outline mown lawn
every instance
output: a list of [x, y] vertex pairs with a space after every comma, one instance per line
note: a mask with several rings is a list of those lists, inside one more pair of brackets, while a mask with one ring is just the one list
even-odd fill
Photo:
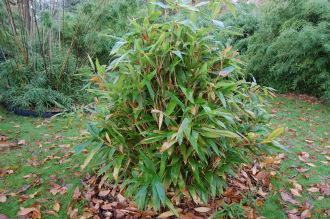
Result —
[[[7, 112], [3, 109], [0, 109], [0, 134], [9, 137], [8, 142], [24, 142], [19, 147], [12, 150], [4, 150], [0, 148], [0, 170], [5, 170], [14, 171], [0, 179], [0, 193], [4, 192], [9, 195], [5, 203], [0, 203], [0, 213], [7, 215], [14, 219], [21, 207], [29, 207], [35, 203], [39, 203], [42, 207], [43, 218], [54, 218], [53, 212], [45, 213], [52, 210], [56, 201], [60, 204], [60, 209], [58, 213], [58, 218], [66, 218], [66, 210], [71, 200], [72, 194], [76, 186], [79, 184], [81, 175], [79, 167], [83, 159], [81, 156], [71, 155], [70, 151], [73, 147], [81, 142], [82, 136], [86, 134], [84, 130], [86, 123], [83, 117], [70, 115], [49, 120], [46, 119], [21, 117]], [[51, 194], [49, 190], [53, 188], [53, 182], [63, 187], [63, 195], [59, 193], [55, 195]], [[21, 189], [26, 191], [19, 192]]]
[[[272, 122], [275, 127], [279, 126], [286, 127], [286, 132], [282, 139], [282, 144], [288, 147], [287, 157], [281, 164], [278, 178], [273, 180], [272, 183], [275, 189], [275, 193], [269, 194], [265, 203], [259, 212], [262, 215], [266, 218], [272, 218], [276, 219], [287, 218], [287, 211], [294, 210], [303, 211], [305, 206], [311, 208], [311, 218], [329, 218], [330, 216], [326, 216], [325, 212], [330, 210], [330, 194], [326, 195], [321, 195], [319, 191], [313, 192], [319, 188], [319, 183], [330, 183], [330, 115], [329, 106], [297, 100], [293, 100], [285, 98], [277, 98], [273, 103], [271, 110], [274, 118]], [[293, 204], [283, 201], [279, 192], [285, 192], [291, 195], [299, 204]], [[302, 192], [300, 189], [298, 196], [293, 195], [291, 189], [295, 189], [294, 184], [302, 185]], [[313, 188], [311, 193], [307, 190]]]
[[[71, 155], [72, 147], [81, 143], [83, 138], [86, 134], [86, 118], [81, 114], [71, 115], [55, 118], [51, 120], [21, 117], [8, 113], [4, 109], [0, 109], [0, 135], [9, 137], [8, 142], [20, 142], [20, 146], [10, 150], [0, 150], [0, 172], [0, 193], [7, 193], [7, 199], [4, 203], [0, 203], [0, 213], [15, 219], [20, 207], [29, 207], [35, 203], [41, 204], [42, 218], [66, 218], [67, 209], [71, 202], [73, 191], [80, 182], [82, 175], [79, 167], [83, 160], [83, 155]], [[274, 192], [268, 195], [264, 204], [257, 208], [258, 214], [268, 218], [287, 218], [287, 211], [294, 209], [301, 211], [300, 204], [304, 206], [306, 201], [311, 210], [312, 218], [326, 218], [325, 211], [330, 209], [330, 197], [318, 192], [308, 192], [308, 188], [319, 188], [318, 184], [322, 182], [327, 183], [330, 179], [330, 113], [328, 107], [317, 103], [313, 104], [300, 100], [293, 100], [285, 98], [276, 98], [271, 109], [274, 118], [272, 122], [274, 127], [282, 126], [286, 127], [286, 133], [282, 138], [282, 143], [288, 147], [287, 157], [280, 165], [279, 178], [271, 180], [274, 187]], [[291, 190], [294, 182], [302, 186], [302, 191], [298, 190], [301, 197], [292, 196], [299, 204], [295, 205], [282, 200], [279, 192], [286, 192], [291, 195]], [[59, 212], [54, 216], [54, 205], [57, 201], [60, 205]], [[53, 195], [54, 191], [54, 184], [61, 186], [57, 194]], [[305, 155], [305, 161], [300, 160], [298, 156]], [[3, 170], [10, 172], [4, 175]], [[298, 172], [302, 169], [306, 172]]]

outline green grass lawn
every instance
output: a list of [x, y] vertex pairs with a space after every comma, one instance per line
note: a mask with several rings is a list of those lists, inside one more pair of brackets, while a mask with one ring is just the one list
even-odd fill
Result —
[[[50, 120], [22, 117], [9, 113], [0, 108], [0, 134], [8, 137], [10, 142], [26, 141], [18, 148], [4, 151], [0, 149], [0, 169], [13, 170], [13, 173], [0, 178], [0, 192], [11, 194], [5, 202], [0, 204], [0, 214], [5, 214], [11, 218], [15, 218], [20, 207], [29, 207], [36, 202], [41, 205], [42, 218], [66, 218], [67, 209], [70, 204], [74, 190], [81, 180], [80, 166], [83, 161], [83, 155], [69, 155], [72, 147], [81, 143], [86, 127], [86, 119], [81, 115], [69, 115], [64, 118], [60, 117]], [[264, 205], [258, 209], [258, 214], [268, 218], [287, 218], [286, 211], [298, 207], [292, 204], [288, 204], [281, 199], [279, 192], [283, 190], [289, 193], [292, 186], [292, 180], [296, 180], [303, 188], [302, 197], [293, 197], [301, 203], [308, 201], [313, 205], [312, 212], [312, 218], [322, 218], [324, 210], [330, 209], [330, 198], [322, 195], [318, 192], [310, 194], [306, 189], [330, 178], [330, 165], [327, 164], [326, 153], [330, 156], [330, 141], [330, 113], [326, 106], [319, 104], [312, 104], [299, 100], [291, 100], [284, 98], [276, 98], [271, 109], [274, 117], [272, 121], [274, 127], [283, 126], [287, 129], [286, 133], [282, 138], [282, 143], [288, 147], [287, 158], [282, 162], [279, 173], [280, 179], [273, 180], [274, 192], [268, 195]], [[68, 189], [66, 193], [53, 195], [50, 191], [53, 187], [53, 182]], [[309, 152], [308, 162], [313, 163], [315, 167], [310, 166], [298, 159], [298, 152]], [[60, 203], [60, 209], [57, 216], [51, 215], [45, 212], [52, 210], [55, 202]], [[300, 167], [310, 169], [303, 173], [296, 171]], [[27, 190], [17, 194], [21, 188], [26, 188], [30, 186]]]
[[[3, 109], [0, 109], [0, 134], [9, 137], [8, 142], [15, 142], [23, 140], [26, 143], [12, 150], [1, 150], [0, 159], [0, 169], [13, 170], [13, 173], [0, 179], [0, 191], [11, 194], [5, 203], [0, 203], [0, 213], [7, 215], [14, 219], [21, 207], [29, 207], [35, 203], [40, 203], [42, 207], [42, 212], [53, 210], [54, 202], [59, 202], [61, 206], [59, 213], [58, 218], [66, 218], [66, 210], [71, 200], [72, 194], [76, 186], [80, 181], [80, 164], [84, 158], [75, 155], [69, 156], [70, 159], [65, 159], [70, 153], [71, 148], [81, 142], [81, 136], [87, 123], [81, 116], [68, 116], [65, 118], [55, 118], [50, 120], [22, 117], [7, 112]], [[59, 194], [53, 195], [48, 191], [53, 188], [52, 183], [53, 182], [61, 186], [67, 187], [67, 192], [63, 195]], [[17, 194], [19, 190], [30, 185], [30, 187], [24, 192]], [[43, 214], [43, 218], [55, 218], [51, 215]], [[21, 203], [19, 199], [25, 199], [24, 195], [28, 197], [27, 200]], [[35, 194], [36, 195], [32, 198], [27, 196]], [[37, 174], [30, 177], [29, 174]]]
[[[293, 179], [304, 188], [301, 194], [302, 197], [293, 197], [302, 205], [306, 202], [312, 206], [311, 214], [312, 218], [330, 218], [323, 215], [324, 211], [330, 209], [330, 197], [323, 196], [318, 192], [313, 193], [306, 190], [311, 187], [317, 187], [315, 184], [322, 182], [330, 182], [330, 161], [325, 158], [330, 155], [330, 115], [329, 106], [318, 104], [312, 104], [299, 100], [291, 100], [284, 98], [278, 98], [273, 101], [272, 110], [274, 118], [272, 122], [275, 127], [279, 126], [286, 127], [286, 133], [281, 140], [283, 145], [287, 146], [289, 151], [285, 153], [288, 157], [280, 165], [279, 179], [273, 180], [272, 183], [276, 191], [269, 195], [264, 205], [258, 213], [266, 218], [272, 218], [276, 219], [287, 218], [286, 210], [299, 209], [298, 206], [284, 202], [280, 196], [280, 191], [285, 191], [290, 194], [290, 190], [293, 186]], [[316, 166], [311, 166], [300, 160], [298, 156], [301, 152], [306, 152], [310, 155], [306, 162]], [[305, 172], [301, 173], [297, 169], [309, 169]]]

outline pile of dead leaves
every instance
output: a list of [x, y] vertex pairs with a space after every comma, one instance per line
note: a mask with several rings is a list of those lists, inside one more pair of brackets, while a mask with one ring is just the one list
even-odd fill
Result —
[[288, 94], [279, 95], [288, 99], [295, 100], [302, 100], [309, 103], [314, 104], [324, 104], [327, 102], [324, 100], [322, 100], [316, 97], [304, 94], [286, 93]]
[[[256, 214], [256, 208], [262, 206], [267, 196], [268, 192], [272, 191], [272, 186], [270, 182], [270, 177], [276, 177], [276, 172], [282, 160], [286, 158], [283, 153], [279, 155], [266, 157], [262, 162], [256, 162], [251, 165], [243, 165], [238, 173], [235, 177], [228, 177], [227, 182], [228, 185], [222, 196], [212, 201], [205, 205], [195, 200], [185, 200], [184, 203], [176, 201], [173, 194], [168, 194], [175, 206], [179, 214], [180, 218], [187, 219], [214, 218], [215, 212], [219, 211], [224, 203], [228, 204], [235, 203], [241, 203], [246, 193], [249, 192], [253, 194], [256, 201], [256, 205], [249, 203], [244, 203], [245, 216], [248, 218], [258, 218]], [[87, 176], [82, 182], [82, 192], [77, 187], [74, 193], [73, 202], [71, 203], [67, 213], [69, 218], [95, 218], [93, 219], [103, 218], [173, 218], [174, 214], [170, 211], [165, 210], [160, 214], [150, 209], [143, 211], [138, 210], [134, 202], [124, 197], [120, 191], [118, 186], [108, 184], [95, 176]], [[82, 212], [78, 213], [78, 208], [75, 207], [82, 201], [87, 204]]]

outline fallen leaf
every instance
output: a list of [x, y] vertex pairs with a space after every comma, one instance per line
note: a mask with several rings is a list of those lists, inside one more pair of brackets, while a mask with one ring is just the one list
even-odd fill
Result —
[[43, 212], [48, 215], [58, 216], [58, 215], [55, 211], [51, 210]]
[[5, 203], [7, 199], [6, 195], [2, 194], [0, 194], [0, 203]]
[[310, 218], [312, 216], [311, 213], [310, 209], [308, 209], [304, 210], [301, 214], [301, 219]]
[[120, 194], [117, 194], [117, 198], [119, 202], [120, 203], [124, 203], [126, 200], [126, 198]]
[[59, 193], [63, 195], [64, 194], [67, 192], [67, 187], [65, 186], [61, 186], [57, 184], [53, 183], [52, 187], [53, 185], [53, 187], [54, 188], [50, 189], [50, 193], [54, 195], [58, 194]]
[[73, 195], [73, 199], [75, 200], [79, 200], [81, 197], [81, 193], [79, 187], [77, 186], [74, 191]]
[[263, 197], [266, 197], [267, 195], [267, 193], [262, 190], [262, 187], [259, 187], [257, 194]]
[[111, 203], [106, 204], [102, 205], [101, 209], [105, 210], [109, 210], [113, 209], [113, 204]]
[[70, 206], [67, 211], [68, 218], [73, 219], [77, 219], [78, 217], [78, 209], [76, 208], [74, 209]]
[[28, 190], [31, 186], [32, 185], [27, 185], [29, 184], [25, 185], [18, 190], [17, 193], [17, 194], [22, 193]]
[[295, 188], [296, 189], [300, 191], [304, 190], [303, 189], [301, 185], [295, 182], [293, 184]]
[[311, 187], [306, 190], [313, 193], [318, 192], [319, 192], [319, 188], [315, 187]]
[[53, 207], [53, 209], [55, 212], [59, 212], [60, 208], [60, 204], [57, 202], [56, 201]]
[[301, 167], [297, 168], [297, 171], [301, 173], [303, 173], [309, 170], [308, 168], [304, 168]]
[[180, 217], [178, 218], [183, 219], [203, 219], [203, 218], [196, 215], [192, 212], [189, 212], [185, 214], [180, 214]]
[[98, 195], [101, 197], [103, 197], [107, 196], [110, 192], [110, 190], [104, 190], [100, 191]]
[[205, 213], [211, 210], [210, 208], [206, 207], [196, 207], [198, 208], [194, 208], [194, 210], [200, 213]]
[[20, 145], [25, 145], [26, 143], [27, 142], [23, 139], [21, 140], [19, 140], [17, 144]]
[[300, 203], [294, 199], [293, 199], [291, 195], [285, 192], [281, 192], [280, 195], [281, 193], [281, 197], [283, 201], [291, 203], [295, 205], [297, 205]]
[[312, 167], [316, 167], [316, 165], [312, 163], [305, 163], [308, 165]]
[[320, 190], [322, 194], [326, 196], [330, 196], [330, 187], [322, 186]]
[[295, 196], [301, 197], [301, 195], [298, 189], [290, 189], [291, 193]]
[[21, 207], [19, 213], [18, 211], [18, 216], [25, 216], [36, 210], [36, 208], [25, 208]]
[[172, 211], [167, 211], [159, 215], [158, 216], [157, 218], [159, 219], [163, 219], [168, 218], [175, 215], [174, 214]]
[[314, 142], [314, 141], [309, 139], [305, 139], [305, 142], [309, 144], [315, 143]]

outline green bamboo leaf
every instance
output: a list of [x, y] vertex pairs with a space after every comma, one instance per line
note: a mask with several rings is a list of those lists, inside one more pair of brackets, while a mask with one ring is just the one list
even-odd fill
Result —
[[221, 21], [217, 20], [213, 19], [215, 20], [212, 20], [213, 24], [217, 27], [221, 29], [225, 27], [224, 23]]
[[152, 199], [153, 207], [157, 210], [161, 209], [160, 208], [160, 203], [161, 201], [159, 197], [155, 183], [152, 183]]
[[165, 139], [166, 137], [166, 135], [156, 135], [154, 136], [145, 138], [138, 143], [141, 144], [149, 144], [161, 141]]
[[164, 188], [162, 182], [161, 183], [160, 179], [156, 179], [153, 183], [156, 189], [158, 196], [162, 203], [165, 203], [167, 197], [166, 196]]
[[183, 59], [182, 54], [180, 51], [172, 51], [173, 53], [181, 59]]
[[150, 82], [151, 81], [145, 81], [145, 83], [146, 85], [151, 98], [152, 98], [153, 101], [155, 97], [155, 94]]
[[182, 144], [183, 138], [185, 132], [188, 133], [189, 131], [189, 125], [191, 121], [189, 118], [185, 118], [182, 122], [177, 133], [177, 134], [176, 138], [179, 144]]
[[127, 43], [126, 41], [120, 41], [116, 42], [112, 49], [110, 53], [110, 55], [112, 55], [116, 54], [121, 47]]
[[177, 105], [177, 101], [176, 101], [172, 99], [171, 100], [167, 106], [166, 105], [166, 110], [165, 114], [168, 116], [170, 116], [173, 112], [175, 108]]
[[146, 185], [144, 186], [136, 193], [135, 198], [135, 202], [137, 205], [139, 209], [145, 209], [147, 201], [146, 202], [148, 191], [148, 186]]
[[193, 90], [189, 88], [186, 88], [182, 86], [180, 86], [180, 88], [184, 94], [187, 99], [192, 103], [194, 104], [195, 103], [193, 95]]
[[237, 134], [227, 130], [221, 130], [210, 128], [205, 127], [201, 128], [201, 135], [202, 135], [209, 138], [213, 138], [226, 137], [236, 139], [241, 139], [241, 137]]
[[87, 165], [88, 165], [95, 155], [100, 149], [103, 145], [103, 143], [99, 143], [89, 154], [87, 158], [85, 160], [82, 166], [81, 165], [81, 169], [85, 169]]

